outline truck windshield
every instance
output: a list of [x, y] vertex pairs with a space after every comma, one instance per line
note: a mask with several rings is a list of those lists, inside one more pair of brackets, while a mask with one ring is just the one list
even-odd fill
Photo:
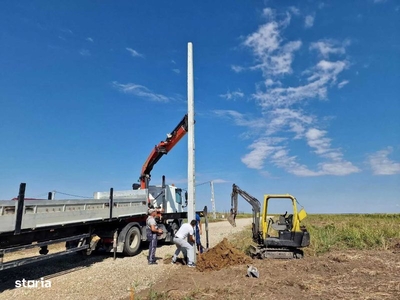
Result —
[[181, 193], [182, 191], [181, 189], [177, 189], [175, 190], [176, 196], [176, 203], [181, 204], [182, 204], [182, 197]]

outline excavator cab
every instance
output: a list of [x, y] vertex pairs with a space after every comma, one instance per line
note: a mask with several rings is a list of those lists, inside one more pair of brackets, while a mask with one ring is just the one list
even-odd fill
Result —
[[278, 220], [276, 223], [272, 217], [271, 216], [268, 220], [269, 224], [268, 225], [269, 229], [271, 228], [278, 232], [281, 231], [288, 230], [290, 231], [292, 227], [293, 223], [293, 214], [287, 215], [287, 211], [286, 210], [285, 214], [279, 216]]
[[[305, 227], [300, 225], [300, 223], [307, 215], [303, 207], [299, 212], [297, 209], [297, 200], [292, 196], [288, 194], [284, 195], [264, 195], [264, 204], [261, 223], [262, 223], [262, 230], [264, 245], [268, 248], [281, 248], [296, 249], [309, 246], [310, 242], [310, 237]], [[279, 216], [276, 222], [272, 217], [268, 216], [268, 204], [271, 199], [287, 200], [291, 201], [293, 209], [293, 214], [288, 214], [288, 212]], [[273, 237], [268, 233], [272, 230], [279, 234]], [[302, 252], [299, 251], [295, 253], [302, 256]]]

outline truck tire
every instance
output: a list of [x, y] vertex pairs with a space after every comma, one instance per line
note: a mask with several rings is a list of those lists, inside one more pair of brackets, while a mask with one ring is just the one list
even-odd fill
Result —
[[131, 256], [133, 256], [139, 253], [140, 249], [141, 239], [141, 233], [139, 228], [135, 226], [132, 226], [128, 231], [125, 236], [124, 250], [124, 254]]
[[168, 244], [174, 245], [173, 240], [173, 239], [176, 233], [179, 229], [179, 225], [178, 221], [174, 221], [174, 222], [170, 224], [167, 228], [168, 228], [169, 238], [164, 241]]
[[179, 229], [179, 225], [178, 222], [174, 221], [174, 223], [172, 223], [171, 228], [172, 237], [174, 237], [176, 233]]

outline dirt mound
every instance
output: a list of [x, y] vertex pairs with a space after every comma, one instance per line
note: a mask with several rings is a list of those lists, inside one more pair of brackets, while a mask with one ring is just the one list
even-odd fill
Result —
[[220, 270], [229, 266], [250, 263], [251, 259], [242, 252], [234, 247], [232, 244], [231, 245], [225, 237], [221, 242], [214, 247], [210, 249], [206, 252], [198, 257], [197, 264], [197, 269], [200, 271], [209, 271]]

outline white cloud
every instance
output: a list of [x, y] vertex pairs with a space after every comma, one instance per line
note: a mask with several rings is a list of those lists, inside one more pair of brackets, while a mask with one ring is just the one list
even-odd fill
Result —
[[90, 56], [91, 54], [89, 50], [85, 49], [81, 49], [79, 52], [80, 55], [85, 56]]
[[359, 168], [355, 166], [350, 162], [343, 159], [343, 156], [339, 149], [331, 149], [331, 140], [325, 137], [326, 132], [314, 128], [308, 130], [305, 136], [309, 146], [315, 150], [314, 152], [319, 156], [326, 159], [324, 162], [319, 163], [316, 170], [311, 170], [305, 165], [298, 163], [296, 156], [290, 156], [288, 147], [282, 143], [286, 138], [270, 137], [262, 137], [253, 142], [248, 148], [252, 150], [241, 158], [242, 162], [249, 168], [262, 170], [266, 161], [267, 161], [278, 167], [283, 169], [289, 173], [299, 176], [318, 176], [327, 175], [342, 176], [360, 172]]
[[314, 21], [315, 17], [311, 15], [307, 15], [305, 18], [304, 24], [305, 28], [310, 28], [314, 25]]
[[143, 54], [141, 54], [135, 50], [131, 48], [126, 48], [126, 50], [130, 52], [133, 57], [143, 57]]
[[251, 116], [247, 116], [243, 114], [233, 110], [214, 110], [213, 113], [217, 116], [222, 117], [229, 118], [233, 119], [234, 123], [239, 126], [242, 126], [247, 127], [253, 129], [262, 129], [266, 128], [266, 124], [265, 119], [261, 118], [255, 118]]
[[294, 52], [298, 50], [302, 45], [301, 41], [292, 41], [283, 45], [283, 40], [280, 34], [280, 30], [288, 25], [283, 22], [271, 21], [259, 27], [257, 31], [249, 35], [244, 42], [244, 45], [250, 48], [257, 60], [257, 64], [251, 68], [252, 70], [261, 69], [264, 75], [284, 75], [292, 72], [291, 66], [294, 56]]
[[327, 162], [326, 162], [319, 164], [319, 166], [321, 170], [319, 171], [319, 175], [326, 175], [343, 176], [351, 174], [360, 172], [360, 169], [352, 164], [352, 163], [348, 161], [340, 160], [341, 161]]
[[213, 110], [214, 114], [221, 117], [232, 119], [236, 125], [246, 127], [251, 130], [243, 135], [248, 137], [261, 132], [269, 136], [278, 132], [286, 131], [295, 133], [294, 139], [298, 139], [304, 136], [305, 129], [314, 122], [315, 117], [306, 115], [300, 110], [285, 108], [279, 108], [272, 110], [271, 109], [268, 115], [264, 114], [264, 117], [258, 118], [250, 115], [246, 115], [233, 110]]
[[252, 48], [256, 56], [261, 57], [278, 49], [281, 39], [279, 33], [279, 27], [278, 23], [273, 21], [260, 26], [256, 32], [248, 36], [243, 44]]
[[400, 174], [400, 163], [391, 160], [387, 157], [393, 152], [393, 147], [386, 147], [388, 148], [375, 152], [377, 153], [371, 154], [368, 158], [368, 162], [370, 166], [372, 169], [374, 175], [389, 175]]
[[325, 137], [327, 133], [326, 131], [320, 130], [316, 128], [309, 128], [305, 135], [307, 142], [308, 145], [312, 148], [313, 148], [315, 153], [321, 156], [329, 158], [333, 160], [336, 160], [341, 159], [342, 155], [340, 151], [337, 149], [331, 149], [331, 139]]
[[269, 156], [277, 150], [277, 146], [274, 146], [275, 142], [273, 140], [266, 138], [262, 138], [253, 142], [248, 148], [252, 150], [249, 153], [242, 157], [241, 161], [249, 168], [260, 170], [263, 169], [264, 162], [268, 156]]
[[344, 80], [342, 81], [338, 84], [338, 88], [341, 89], [342, 88], [350, 82], [348, 80]]
[[230, 181], [222, 179], [218, 178], [220, 179], [215, 179], [211, 181], [214, 181], [212, 182], [216, 184], [225, 183], [229, 183]]
[[257, 140], [252, 143], [249, 147], [251, 150], [249, 153], [242, 157], [242, 162], [249, 168], [260, 170], [262, 170], [264, 166], [265, 161], [267, 160], [277, 167], [284, 169], [289, 173], [299, 176], [317, 176], [321, 174], [308, 169], [307, 167], [296, 162], [296, 156], [289, 156], [288, 151], [284, 146], [276, 145], [286, 139], [280, 138], [271, 138], [265, 137]]
[[178, 69], [172, 69], [172, 71], [178, 74], [180, 73], [180, 70]]
[[225, 94], [218, 95], [222, 98], [224, 98], [228, 100], [235, 100], [239, 98], [243, 98], [244, 97], [244, 93], [239, 89], [238, 90], [231, 92], [229, 91]]
[[146, 87], [144, 86], [132, 83], [122, 84], [115, 81], [112, 83], [113, 87], [122, 92], [134, 95], [151, 101], [160, 102], [168, 102], [173, 99], [169, 97], [159, 94], [153, 92]]
[[173, 64], [175, 64], [177, 63], [173, 60], [171, 60], [172, 65]]
[[66, 33], [73, 34], [72, 30], [68, 29], [61, 29], [62, 32]]
[[265, 8], [264, 10], [263, 8], [263, 16], [269, 18], [274, 18], [275, 16], [275, 11], [273, 9], [269, 8]]
[[346, 52], [345, 47], [349, 45], [351, 41], [347, 40], [341, 44], [337, 41], [330, 39], [326, 39], [324, 40], [319, 40], [321, 41], [311, 43], [310, 48], [310, 50], [317, 50], [323, 58], [328, 58], [330, 54], [345, 54]]
[[265, 91], [259, 89], [254, 96], [255, 98], [263, 108], [285, 106], [295, 104], [304, 100], [316, 98], [325, 99], [327, 95], [327, 88], [330, 83], [335, 83], [339, 74], [348, 67], [348, 61], [340, 61], [332, 62], [324, 60], [320, 60], [311, 70], [312, 74], [306, 79], [308, 83], [294, 87], [279, 87], [271, 88], [267, 86]]
[[87, 37], [86, 40], [90, 42], [94, 42], [94, 41], [91, 37]]
[[300, 15], [300, 10], [297, 8], [293, 6], [291, 6], [290, 8], [289, 6], [289, 10], [292, 14], [296, 15]]
[[238, 73], [243, 71], [245, 68], [240, 66], [234, 65], [232, 65], [231, 68], [234, 72]]
[[295, 133], [294, 139], [298, 139], [303, 138], [306, 127], [310, 126], [314, 121], [315, 117], [304, 114], [303, 110], [297, 109], [298, 110], [287, 108], [278, 108], [270, 112], [271, 119], [268, 123], [267, 134], [273, 134], [282, 131], [287, 131]]
[[[248, 70], [261, 70], [264, 78], [263, 84], [256, 84], [256, 92], [253, 96], [257, 105], [261, 110], [262, 117], [256, 117], [243, 114], [233, 110], [224, 110], [214, 111], [218, 116], [231, 118], [236, 125], [245, 127], [248, 131], [244, 133], [247, 138], [255, 138], [249, 146], [249, 152], [240, 159], [249, 168], [256, 169], [264, 173], [264, 166], [268, 163], [297, 176], [315, 176], [330, 175], [341, 176], [359, 172], [359, 168], [348, 161], [344, 159], [343, 151], [332, 146], [332, 141], [327, 131], [320, 129], [318, 118], [306, 113], [302, 108], [309, 101], [316, 99], [327, 99], [328, 89], [337, 83], [339, 77], [351, 64], [345, 59], [340, 59], [340, 55], [345, 54], [349, 41], [340, 43], [333, 40], [321, 40], [311, 44], [309, 51], [317, 50], [320, 58], [316, 63], [312, 65], [295, 77], [299, 84], [294, 80], [290, 86], [282, 84], [281, 78], [293, 74], [292, 64], [296, 53], [302, 45], [302, 40], [287, 40], [283, 34], [285, 28], [290, 25], [290, 14], [298, 14], [297, 10], [292, 8], [285, 14], [279, 14], [273, 9], [264, 9], [263, 15], [268, 21], [244, 39], [243, 45], [251, 51], [257, 63]], [[291, 140], [303, 140], [312, 150], [318, 161], [313, 170], [300, 161], [299, 157], [290, 153]], [[337, 85], [343, 87], [349, 81], [343, 80]], [[334, 60], [329, 59], [330, 54], [335, 54], [339, 57]], [[238, 72], [243, 71], [244, 67], [237, 67], [234, 71]], [[223, 96], [230, 97], [229, 93]]]
[[280, 149], [273, 155], [271, 160], [273, 164], [287, 171], [288, 173], [303, 177], [316, 176], [321, 175], [317, 172], [313, 171], [309, 169], [304, 165], [300, 164], [296, 161], [296, 156], [289, 156], [289, 151], [283, 147]]

